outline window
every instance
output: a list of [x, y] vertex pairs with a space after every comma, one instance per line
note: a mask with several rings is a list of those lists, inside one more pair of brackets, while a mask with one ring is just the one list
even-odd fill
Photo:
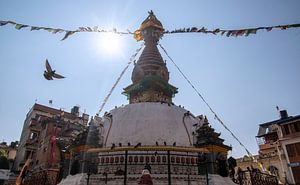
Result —
[[31, 151], [26, 151], [26, 154], [25, 159], [29, 159], [27, 158], [31, 157]]
[[286, 135], [290, 134], [289, 127], [289, 125], [287, 124], [285, 125], [283, 125], [285, 135]]
[[299, 126], [300, 127], [299, 123], [300, 124], [299, 122], [295, 122], [297, 123], [293, 123], [294, 130], [295, 132], [299, 132], [300, 130]]
[[294, 145], [295, 144], [288, 144], [290, 145], [286, 145], [287, 152], [289, 157], [295, 157], [296, 155], [296, 149]]
[[279, 171], [276, 167], [271, 165], [271, 166], [268, 167], [268, 172], [269, 170], [271, 174], [275, 176], [279, 176]]
[[296, 151], [298, 156], [300, 156], [300, 143], [295, 143], [295, 145]]
[[30, 140], [35, 140], [33, 139], [37, 138], [38, 134], [34, 132], [31, 132], [30, 135]]
[[287, 152], [289, 157], [296, 157], [300, 156], [300, 142], [297, 143], [286, 145]]

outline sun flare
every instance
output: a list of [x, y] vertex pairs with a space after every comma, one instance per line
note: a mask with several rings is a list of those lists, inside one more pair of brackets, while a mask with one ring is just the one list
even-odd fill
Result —
[[121, 53], [122, 47], [122, 43], [121, 36], [117, 34], [111, 33], [106, 33], [108, 34], [103, 34], [99, 40], [100, 47], [101, 51], [105, 54], [112, 55], [119, 55]]

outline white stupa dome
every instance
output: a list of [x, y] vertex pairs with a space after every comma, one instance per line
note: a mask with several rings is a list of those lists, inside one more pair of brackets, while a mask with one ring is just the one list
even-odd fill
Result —
[[127, 146], [128, 144], [135, 145], [139, 143], [144, 146], [155, 146], [157, 141], [159, 145], [164, 145], [164, 141], [168, 145], [172, 145], [175, 141], [177, 146], [193, 146], [193, 136], [192, 134], [195, 128], [195, 124], [202, 126], [202, 121], [199, 117], [195, 117], [186, 110], [178, 106], [165, 103], [155, 102], [144, 102], [142, 103], [138, 103], [130, 104], [114, 109], [109, 112], [108, 116], [104, 116], [104, 127], [103, 131], [104, 147], [108, 147], [122, 143], [123, 146]]

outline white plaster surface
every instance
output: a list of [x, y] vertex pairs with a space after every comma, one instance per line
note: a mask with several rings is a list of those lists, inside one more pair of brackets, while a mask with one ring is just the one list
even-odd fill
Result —
[[79, 174], [66, 176], [68, 177], [64, 178], [66, 179], [62, 179], [62, 181], [57, 185], [81, 185], [86, 184], [86, 174], [82, 173]]
[[[172, 185], [206, 185], [206, 180], [205, 176], [201, 176], [197, 175], [197, 176], [192, 175], [189, 183], [187, 180], [187, 176], [186, 175], [182, 178], [175, 178], [177, 179], [172, 178]], [[86, 185], [86, 181], [87, 175], [85, 174], [78, 174], [73, 176], [69, 175], [58, 184], [59, 185]], [[209, 185], [236, 185], [230, 178], [226, 177], [222, 177], [218, 175], [215, 175], [209, 174], [208, 179], [209, 177]], [[92, 175], [90, 179], [90, 185], [105, 185], [105, 181], [102, 174], [98, 174], [96, 175]], [[164, 178], [157, 178], [157, 175], [152, 175], [153, 183], [155, 185], [166, 185], [169, 183], [165, 175]], [[124, 181], [122, 177], [117, 178], [119, 179], [109, 179], [106, 185], [123, 185]], [[127, 180], [127, 184], [130, 185], [138, 185], [138, 180], [140, 176], [136, 176], [135, 178], [130, 178]]]
[[[109, 119], [104, 117], [104, 143], [107, 137], [106, 147], [111, 147], [113, 142], [117, 146], [119, 142], [124, 146], [130, 142], [132, 146], [140, 143], [144, 146], [152, 146], [156, 144], [156, 140], [161, 146], [166, 142], [168, 146], [176, 142], [176, 146], [190, 146], [193, 142], [192, 133], [195, 128], [194, 124], [202, 125], [201, 120], [197, 117], [191, 115], [185, 117], [183, 122], [184, 113], [188, 112], [185, 109], [175, 105], [169, 105], [165, 103], [147, 102], [143, 103], [138, 103], [126, 105], [112, 110], [109, 112], [112, 116], [112, 124], [109, 132], [110, 123]], [[187, 127], [185, 129], [184, 123]]]

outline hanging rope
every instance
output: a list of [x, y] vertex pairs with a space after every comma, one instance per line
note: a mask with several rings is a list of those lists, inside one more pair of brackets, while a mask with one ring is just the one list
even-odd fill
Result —
[[132, 62], [136, 61], [135, 59], [136, 57], [143, 47], [144, 44], [142, 44], [140, 48], [136, 50], [136, 52], [130, 57], [129, 61], [125, 67], [122, 71], [121, 73], [114, 84], [113, 85], [109, 92], [103, 101], [103, 103], [102, 103], [98, 112], [96, 115], [99, 116], [104, 107], [115, 88], [126, 71]]
[[252, 154], [250, 152], [245, 146], [234, 134], [224, 123], [219, 117], [209, 104], [207, 102], [197, 89], [195, 87], [192, 83], [182, 71], [179, 67], [170, 56], [165, 49], [160, 43], [159, 45], [166, 55], [171, 61], [175, 66], [177, 69], [189, 84], [194, 90], [197, 94], [202, 100], [213, 114], [216, 120], [217, 119], [221, 124], [232, 136], [246, 151], [249, 156], [254, 159]]
[[227, 37], [234, 36], [232, 37], [244, 36], [248, 36], [251, 34], [256, 34], [258, 30], [264, 30], [268, 32], [272, 31], [274, 29], [282, 30], [286, 30], [290, 28], [299, 28], [300, 26], [300, 24], [284, 24], [286, 25], [268, 26], [254, 27], [250, 28], [234, 29], [222, 29], [218, 28], [211, 30], [206, 29], [208, 28], [202, 27], [192, 27], [177, 29], [169, 31], [169, 30], [164, 31], [165, 34], [185, 33], [200, 33], [218, 35], [222, 35], [220, 36], [226, 35]]
[[[31, 30], [29, 31], [44, 30], [54, 34], [61, 33], [65, 34], [61, 40], [64, 40], [78, 32], [92, 32], [109, 33], [113, 33], [122, 35], [126, 34], [127, 35], [134, 35], [134, 38], [138, 41], [142, 40], [140, 36], [141, 33], [140, 30], [136, 30], [134, 33], [129, 30], [124, 31], [120, 31], [116, 28], [108, 29], [104, 29], [98, 26], [86, 27], [88, 26], [82, 26], [76, 29], [70, 30], [66, 29], [40, 26], [35, 26], [27, 24], [22, 24], [14, 21], [8, 20], [0, 20], [0, 26], [11, 25], [15, 27], [15, 29], [20, 30], [25, 28], [29, 28]], [[204, 27], [190, 27], [164, 31], [164, 34], [188, 33], [200, 33], [218, 35], [222, 36], [225, 35], [228, 37], [233, 36], [233, 37], [244, 36], [248, 36], [252, 34], [256, 34], [258, 30], [265, 30], [269, 32], [275, 29], [282, 30], [286, 30], [292, 28], [300, 28], [300, 24], [299, 23], [295, 24], [288, 24], [273, 26], [265, 26], [248, 28], [236, 29], [222, 29], [218, 28], [211, 30]]]
[[124, 31], [120, 31], [115, 28], [109, 29], [102, 29], [101, 27], [97, 26], [90, 27], [84, 26], [77, 28], [79, 29], [73, 30], [69, 30], [65, 29], [57, 28], [50, 27], [36, 26], [25, 24], [18, 23], [13, 21], [8, 21], [0, 20], [0, 26], [11, 25], [15, 27], [15, 29], [20, 30], [24, 28], [30, 28], [30, 31], [43, 30], [47, 31], [54, 34], [60, 33], [64, 33], [65, 34], [63, 38], [61, 39], [62, 41], [66, 39], [70, 36], [78, 32], [93, 32], [108, 33], [121, 34], [119, 35], [129, 34], [133, 34], [130, 30]]

